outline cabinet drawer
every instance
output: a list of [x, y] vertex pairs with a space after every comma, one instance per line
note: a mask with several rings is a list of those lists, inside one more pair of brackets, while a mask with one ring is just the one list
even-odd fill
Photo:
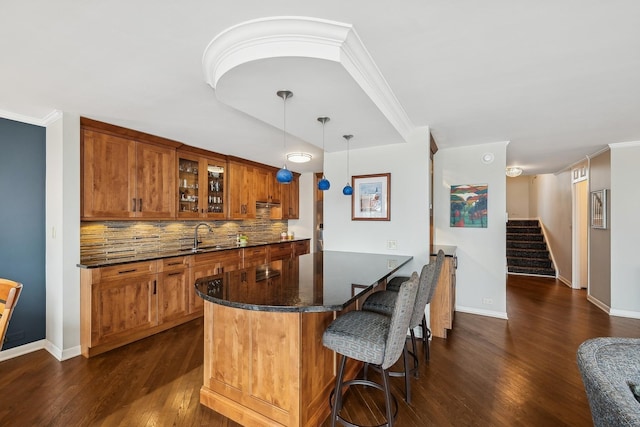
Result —
[[148, 261], [142, 262], [125, 264], [114, 266], [99, 268], [99, 275], [102, 280], [126, 277], [131, 277], [144, 274], [152, 274], [157, 272], [157, 261]]
[[245, 268], [250, 263], [254, 265], [257, 263], [267, 263], [267, 246], [258, 246], [260, 247], [244, 248], [243, 251], [243, 260]]
[[183, 269], [189, 267], [190, 263], [190, 256], [183, 256], [181, 257], [175, 257], [163, 259], [159, 261], [158, 267], [160, 272], [170, 271]]
[[271, 244], [269, 248], [269, 252], [270, 260], [277, 260], [291, 257], [292, 253], [292, 244], [288, 242], [286, 243]]
[[308, 254], [310, 249], [309, 247], [309, 243], [308, 239], [303, 241], [297, 241], [293, 243], [293, 252], [294, 256], [300, 256], [298, 255]]
[[199, 254], [193, 256], [191, 266], [199, 266], [209, 264], [222, 263], [226, 265], [239, 265], [241, 260], [242, 252], [238, 249], [232, 249], [228, 250]]

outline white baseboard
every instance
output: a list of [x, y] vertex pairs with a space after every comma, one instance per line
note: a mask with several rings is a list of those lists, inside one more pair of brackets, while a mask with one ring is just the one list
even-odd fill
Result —
[[46, 340], [41, 340], [29, 343], [16, 347], [10, 349], [4, 350], [0, 352], [0, 361], [11, 359], [17, 357], [36, 351], [40, 350], [45, 348], [45, 344]]
[[464, 312], [466, 313], [479, 315], [488, 317], [492, 317], [501, 319], [508, 320], [508, 317], [506, 312], [493, 311], [489, 310], [474, 308], [475, 307], [456, 306], [454, 311]]
[[614, 309], [610, 309], [609, 315], [613, 316], [631, 318], [636, 319], [640, 319], [640, 312], [634, 311], [624, 310]]
[[610, 307], [591, 295], [587, 295], [587, 300], [603, 311], [608, 314], [610, 314]]
[[60, 361], [66, 360], [81, 355], [81, 347], [79, 346], [62, 351], [59, 349], [48, 340], [40, 340], [34, 342], [28, 343], [24, 345], [9, 349], [0, 351], [0, 361], [8, 360], [17, 357], [36, 351], [43, 349], [50, 353], [55, 358]]
[[573, 287], [571, 281], [565, 277], [561, 275], [558, 275], [557, 279], [563, 283], [564, 284], [571, 288]]

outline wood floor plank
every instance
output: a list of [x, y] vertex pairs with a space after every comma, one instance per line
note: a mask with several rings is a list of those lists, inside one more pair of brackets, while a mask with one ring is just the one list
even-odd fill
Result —
[[[572, 290], [554, 279], [508, 276], [507, 305], [508, 320], [458, 313], [447, 339], [434, 338], [431, 344], [431, 362], [425, 364], [421, 348], [419, 379], [412, 379], [412, 405], [404, 403], [404, 379], [391, 377], [391, 385], [399, 404], [398, 426], [591, 426], [591, 418], [585, 392], [576, 364], [576, 351], [579, 344], [589, 338], [599, 336], [617, 336], [640, 337], [640, 320], [611, 317], [588, 302], [585, 290]], [[238, 427], [240, 425], [199, 404], [199, 391], [202, 383], [203, 321], [199, 319], [88, 360], [80, 356], [60, 363], [43, 350], [0, 363], [0, 374], [5, 380], [0, 386], [0, 426], [194, 426]], [[365, 390], [348, 391], [345, 397], [345, 413], [361, 422], [378, 423], [384, 413], [381, 395]]]

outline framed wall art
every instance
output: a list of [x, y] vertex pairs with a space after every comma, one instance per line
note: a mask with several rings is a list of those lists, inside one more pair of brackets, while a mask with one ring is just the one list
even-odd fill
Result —
[[488, 224], [488, 202], [488, 184], [474, 184], [472, 185], [452, 185], [450, 192], [450, 227], [483, 228], [487, 228]]
[[593, 191], [591, 193], [591, 228], [600, 229], [607, 229], [607, 192], [606, 188], [601, 190]]
[[354, 176], [352, 178], [353, 195], [352, 196], [352, 220], [367, 220], [390, 221], [390, 173], [384, 173], [382, 174], [377, 174]]

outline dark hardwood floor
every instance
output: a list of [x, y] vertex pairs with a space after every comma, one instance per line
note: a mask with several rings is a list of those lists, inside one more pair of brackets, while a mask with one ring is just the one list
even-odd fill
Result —
[[[552, 279], [509, 276], [507, 290], [508, 321], [457, 312], [454, 327], [447, 339], [434, 338], [431, 347], [431, 362], [421, 364], [420, 378], [412, 381], [413, 401], [410, 406], [403, 401], [403, 379], [392, 378], [393, 391], [399, 399], [398, 426], [591, 426], [590, 410], [576, 364], [576, 349], [582, 341], [594, 336], [623, 336], [640, 337], [640, 320], [610, 317], [587, 301], [585, 290], [573, 290]], [[43, 350], [0, 363], [0, 426], [239, 426], [199, 404], [199, 389], [202, 382], [203, 338], [202, 320], [195, 321], [88, 360], [80, 356], [60, 363]], [[357, 421], [371, 423], [380, 415], [381, 397], [374, 393], [351, 391], [346, 394], [345, 414]]]

